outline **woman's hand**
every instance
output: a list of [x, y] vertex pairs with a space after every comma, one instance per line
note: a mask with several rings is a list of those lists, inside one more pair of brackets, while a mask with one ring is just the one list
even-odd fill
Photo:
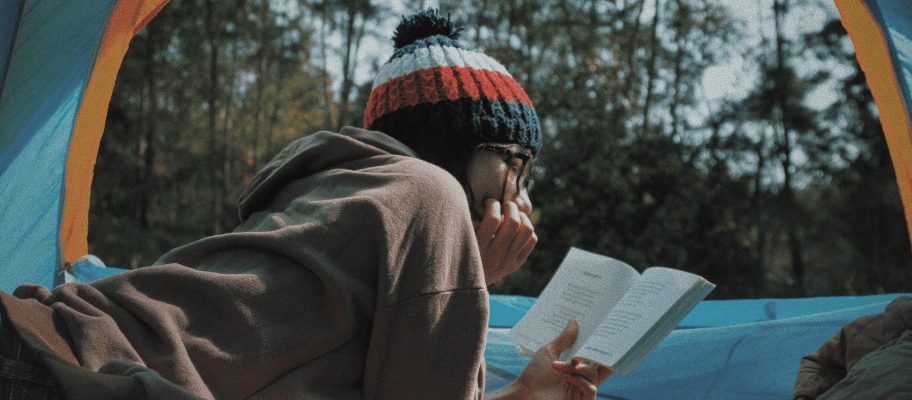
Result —
[[595, 364], [584, 363], [574, 360], [566, 362], [558, 361], [560, 354], [575, 341], [578, 333], [578, 326], [575, 320], [571, 319], [562, 333], [556, 338], [540, 349], [515, 381], [506, 387], [496, 392], [489, 394], [487, 398], [498, 399], [514, 399], [553, 400], [563, 399], [586, 400], [596, 399], [597, 389], [613, 372], [609, 368]]
[[538, 240], [530, 219], [525, 213], [520, 211], [516, 203], [512, 201], [505, 201], [503, 204], [494, 199], [485, 199], [485, 212], [481, 221], [475, 224], [476, 236], [481, 253], [483, 267], [487, 284], [499, 284], [505, 276], [515, 271], [525, 262]]

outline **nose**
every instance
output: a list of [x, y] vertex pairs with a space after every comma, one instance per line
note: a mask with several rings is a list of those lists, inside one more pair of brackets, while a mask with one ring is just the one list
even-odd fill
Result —
[[532, 203], [530, 199], [528, 194], [528, 190], [523, 189], [515, 195], [513, 199], [514, 202], [517, 206], [519, 211], [525, 214], [531, 214], [533, 208]]

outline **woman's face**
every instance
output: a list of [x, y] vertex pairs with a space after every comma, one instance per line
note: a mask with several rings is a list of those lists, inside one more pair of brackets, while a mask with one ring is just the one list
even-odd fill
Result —
[[[471, 208], [473, 221], [477, 224], [485, 213], [487, 200], [492, 199], [504, 205], [508, 202], [514, 203], [520, 212], [527, 215], [532, 212], [532, 205], [528, 193], [528, 186], [524, 184], [531, 170], [531, 151], [517, 144], [497, 145], [484, 145], [479, 149], [475, 150], [469, 160], [467, 171], [467, 196]], [[511, 157], [511, 152], [516, 152]]]
[[528, 195], [528, 178], [531, 158], [528, 149], [515, 145], [482, 145], [472, 155], [468, 163], [466, 193], [469, 203], [487, 285], [496, 285], [506, 276], [515, 271], [524, 263], [538, 241], [528, 214], [533, 210]]

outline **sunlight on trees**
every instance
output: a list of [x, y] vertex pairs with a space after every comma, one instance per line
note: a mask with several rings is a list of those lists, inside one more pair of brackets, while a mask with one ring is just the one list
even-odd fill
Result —
[[316, 131], [360, 124], [375, 70], [392, 52], [391, 28], [400, 16], [436, 3], [466, 28], [461, 41], [501, 61], [534, 100], [547, 139], [536, 170], [535, 221], [540, 243], [525, 267], [507, 279], [497, 292], [537, 296], [571, 245], [623, 259], [640, 269], [657, 264], [692, 271], [718, 284], [713, 298], [781, 297], [864, 294], [905, 290], [912, 284], [912, 251], [891, 163], [874, 106], [852, 48], [831, 4], [814, 0], [551, 0], [495, 1], [476, 0], [404, 1], [393, 4], [363, 0], [231, 1], [173, 0], [133, 41], [118, 78], [95, 171], [90, 219], [90, 250], [113, 266], [133, 268], [149, 265], [166, 250], [206, 235], [230, 231], [237, 223], [235, 200], [254, 174], [290, 141]]

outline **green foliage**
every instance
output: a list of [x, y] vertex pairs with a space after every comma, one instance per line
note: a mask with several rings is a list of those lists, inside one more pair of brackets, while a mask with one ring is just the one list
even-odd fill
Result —
[[[789, 8], [774, 7], [761, 13], [761, 21], [741, 21], [718, 0], [527, 0], [521, 1], [441, 0], [441, 12], [465, 28], [461, 41], [501, 61], [531, 96], [542, 123], [546, 142], [535, 167], [534, 218], [539, 244], [526, 265], [495, 292], [537, 296], [571, 245], [619, 258], [640, 269], [657, 264], [692, 271], [719, 285], [712, 298], [745, 298], [837, 295], [905, 291], [912, 286], [912, 251], [891, 163], [871, 97], [840, 22], [832, 20], [817, 30], [789, 36], [775, 25], [786, 13], [820, 6], [815, 2], [792, 0]], [[146, 266], [168, 249], [207, 235], [228, 231], [237, 223], [234, 201], [255, 172], [291, 140], [321, 129], [335, 130], [342, 123], [360, 126], [373, 79], [355, 78], [362, 40], [378, 35], [377, 28], [399, 20], [387, 8], [359, 0], [331, 1], [173, 0], [133, 41], [118, 79], [95, 172], [90, 220], [90, 250], [114, 267]], [[753, 67], [738, 78], [752, 87], [743, 96], [709, 100], [702, 93], [704, 71], [737, 56]], [[837, 88], [826, 107], [811, 107], [808, 95], [827, 87]], [[755, 43], [744, 25], [758, 23], [776, 26]], [[338, 71], [331, 70], [327, 58], [334, 53], [344, 60]], [[404, 4], [418, 11], [426, 2], [407, 0]], [[392, 51], [392, 41], [383, 33], [381, 40]]]
[[302, 16], [273, 11], [266, 2], [220, 2], [207, 14], [207, 1], [171, 1], [151, 24], [134, 38], [118, 76], [96, 165], [90, 214], [90, 250], [111, 266], [131, 268], [149, 265], [167, 250], [207, 235], [228, 231], [238, 223], [235, 201], [257, 170], [290, 141], [321, 128], [327, 108], [322, 95], [326, 72], [314, 67], [308, 57], [310, 31], [303, 28]]

